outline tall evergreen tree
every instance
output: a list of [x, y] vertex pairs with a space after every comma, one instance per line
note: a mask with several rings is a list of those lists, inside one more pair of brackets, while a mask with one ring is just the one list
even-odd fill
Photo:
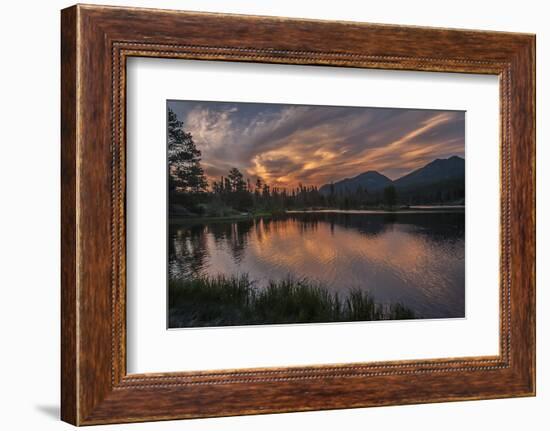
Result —
[[182, 121], [180, 121], [174, 111], [168, 108], [168, 151], [169, 173], [169, 187], [171, 191], [178, 191], [197, 194], [198, 193], [206, 192], [208, 185], [201, 163], [201, 151], [197, 149], [192, 137], [191, 133], [185, 132]]
[[255, 184], [254, 195], [254, 197], [256, 202], [259, 202], [262, 190], [263, 184], [261, 177], [258, 177]]
[[264, 182], [262, 188], [262, 195], [264, 199], [269, 199], [270, 195], [270, 188], [268, 184]]
[[242, 192], [246, 190], [247, 189], [246, 184], [246, 183], [242, 174], [237, 168], [232, 168], [229, 172], [228, 177], [230, 181], [232, 191], [235, 192]]

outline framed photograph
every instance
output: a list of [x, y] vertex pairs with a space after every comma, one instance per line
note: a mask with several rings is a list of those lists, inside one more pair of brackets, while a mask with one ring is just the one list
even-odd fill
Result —
[[170, 100], [167, 104], [168, 248], [168, 328], [421, 319], [465, 318], [465, 159], [465, 112], [417, 109]]
[[81, 5], [62, 10], [62, 382], [61, 419], [76, 425], [82, 425], [528, 396], [535, 395], [535, 35]]

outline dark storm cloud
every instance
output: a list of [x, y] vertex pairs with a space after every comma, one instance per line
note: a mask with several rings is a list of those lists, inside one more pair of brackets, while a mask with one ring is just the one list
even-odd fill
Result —
[[426, 110], [267, 104], [223, 102], [170, 101], [169, 105], [183, 122], [186, 130], [191, 132], [198, 147], [203, 152], [203, 164], [208, 176], [214, 178], [224, 175], [232, 167], [236, 167], [254, 180], [258, 175], [270, 183], [283, 187], [294, 187], [299, 183], [306, 185], [320, 185], [371, 170], [376, 170], [392, 178], [398, 177], [426, 164], [436, 158], [444, 158], [454, 155], [464, 156], [465, 112]]

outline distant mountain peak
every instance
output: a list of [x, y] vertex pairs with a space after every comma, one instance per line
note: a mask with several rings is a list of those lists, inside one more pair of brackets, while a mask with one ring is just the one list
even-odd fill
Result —
[[447, 158], [437, 158], [432, 161], [433, 162], [427, 163], [429, 164], [437, 162], [442, 163], [440, 162], [453, 161], [458, 162], [462, 162], [466, 161], [462, 157], [455, 155], [454, 155]]
[[377, 171], [371, 170], [370, 170], [356, 176], [355, 178], [362, 176], [376, 176], [388, 178], [386, 176], [382, 174]]
[[326, 184], [319, 188], [321, 193], [328, 194], [332, 188], [337, 192], [354, 192], [360, 187], [371, 192], [381, 191], [386, 187], [393, 184], [398, 188], [407, 189], [413, 187], [419, 187], [428, 184], [464, 178], [465, 165], [465, 161], [461, 156], [453, 155], [447, 158], [436, 158], [424, 166], [413, 171], [393, 181], [384, 175], [374, 170], [369, 170], [350, 178], [343, 179], [330, 184]]
[[353, 177], [344, 179], [330, 184], [323, 185], [319, 190], [321, 193], [328, 194], [331, 190], [332, 187], [335, 192], [354, 192], [359, 188], [365, 189], [371, 191], [378, 191], [392, 184], [392, 181], [384, 175], [376, 171], [370, 170]]
[[465, 174], [465, 160], [458, 156], [454, 155], [444, 159], [438, 158], [420, 168], [415, 170], [408, 174], [394, 181], [397, 187], [404, 188], [408, 188], [438, 182], [464, 178]]

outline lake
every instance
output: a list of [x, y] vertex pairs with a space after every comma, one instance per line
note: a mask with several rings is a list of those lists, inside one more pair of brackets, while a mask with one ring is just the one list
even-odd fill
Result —
[[345, 298], [351, 287], [369, 291], [379, 303], [402, 303], [422, 318], [448, 318], [465, 317], [465, 285], [464, 210], [452, 210], [446, 211], [427, 211], [386, 213], [353, 211], [292, 213], [279, 216], [233, 221], [189, 222], [169, 223], [168, 244], [169, 259], [168, 268], [170, 280], [176, 280], [196, 276], [238, 275], [247, 274], [260, 289], [271, 280], [282, 280], [286, 278], [305, 279], [319, 283]]

